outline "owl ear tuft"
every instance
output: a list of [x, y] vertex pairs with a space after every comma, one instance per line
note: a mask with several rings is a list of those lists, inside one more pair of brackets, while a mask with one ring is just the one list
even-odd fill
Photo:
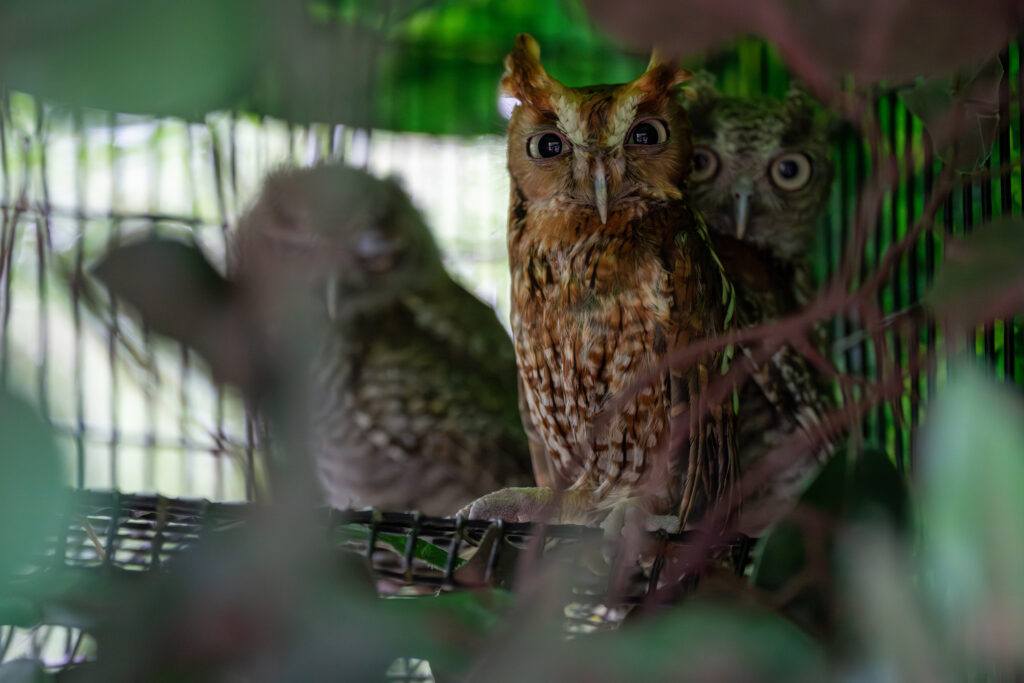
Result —
[[803, 116], [812, 116], [817, 108], [815, 101], [804, 89], [794, 83], [790, 87], [785, 96], [785, 107], [792, 115]]
[[505, 71], [500, 82], [500, 91], [503, 96], [510, 97], [539, 109], [551, 109], [550, 98], [555, 83], [546, 72], [540, 60], [540, 46], [530, 34], [522, 33], [517, 36], [514, 49], [505, 57]]
[[692, 78], [690, 72], [680, 67], [675, 60], [656, 47], [653, 51], [646, 71], [634, 82], [634, 86], [647, 95], [655, 95], [667, 93]]
[[839, 121], [835, 115], [817, 102], [807, 91], [797, 84], [792, 84], [789, 89], [784, 100], [784, 106], [792, 126], [801, 126], [806, 130], [817, 130], [825, 136], [830, 137], [838, 130]]
[[683, 100], [684, 104], [700, 106], [702, 104], [709, 104], [721, 96], [715, 85], [715, 75], [708, 71], [701, 70], [694, 74], [692, 79], [687, 82], [682, 90]]

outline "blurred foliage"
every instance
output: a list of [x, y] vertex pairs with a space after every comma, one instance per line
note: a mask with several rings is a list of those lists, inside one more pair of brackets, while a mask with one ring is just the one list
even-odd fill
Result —
[[642, 13], [631, 3], [614, 0], [587, 0], [585, 4], [602, 27], [638, 46], [657, 44], [684, 56], [719, 48], [746, 34], [760, 35], [776, 44], [786, 62], [796, 75], [812, 83], [836, 82], [850, 74], [862, 83], [901, 82], [920, 76], [940, 76], [989, 57], [1016, 34], [1024, 11], [1018, 0], [948, 0], [939, 4], [928, 0], [871, 0], [859, 2], [823, 2], [819, 0], [763, 0], [752, 6], [748, 0], [655, 0], [645, 3]]
[[885, 523], [862, 524], [846, 532], [843, 544], [844, 601], [850, 609], [863, 653], [857, 666], [865, 671], [884, 671], [895, 680], [1000, 680], [1017, 678], [1024, 669], [1024, 506], [1020, 494], [1024, 483], [1024, 404], [1019, 393], [989, 378], [966, 361], [953, 369], [951, 382], [938, 394], [926, 421], [921, 457], [916, 524], [921, 540], [916, 544], [899, 539]]
[[177, 116], [195, 120], [214, 110], [239, 109], [296, 122], [319, 122], [419, 132], [471, 134], [499, 132], [503, 126], [497, 111], [497, 85], [504, 58], [519, 31], [531, 31], [542, 43], [552, 74], [574, 84], [600, 79], [625, 80], [641, 72], [646, 58], [624, 54], [594, 29], [576, 0], [506, 2], [425, 0], [287, 2], [224, 0], [173, 2], [165, 0], [14, 0], [0, 5], [0, 83], [52, 101], [122, 112]]
[[[623, 82], [641, 72], [651, 43], [666, 45], [688, 57], [730, 45], [749, 33], [776, 41], [787, 64], [807, 80], [853, 73], [867, 80], [907, 81], [921, 75], [934, 77], [906, 94], [907, 103], [932, 126], [947, 111], [950, 92], [962, 93], [975, 110], [982, 101], [985, 111], [968, 113], [989, 118], [991, 97], [977, 98], [979, 86], [988, 87], [990, 70], [975, 71], [953, 83], [947, 74], [979, 64], [1012, 35], [1008, 21], [1018, 11], [1010, 0], [986, 0], [986, 9], [963, 1], [939, 8], [924, 2], [904, 2], [896, 13], [884, 11], [877, 2], [837, 9], [814, 2], [767, 4], [758, 12], [748, 12], [744, 3], [652, 3], [639, 13], [630, 4], [593, 0], [587, 4], [604, 28], [629, 39], [634, 48], [623, 48], [595, 26], [580, 0], [497, 2], [489, 0], [317, 0], [309, 3], [229, 0], [190, 2], [103, 0], [12, 0], [0, 6], [0, 83], [56, 102], [122, 112], [177, 116], [196, 121], [216, 110], [241, 110], [298, 123], [318, 122], [437, 134], [497, 133], [504, 127], [496, 108], [502, 62], [518, 32], [530, 32], [540, 41], [548, 71], [566, 83]], [[898, 38], [918, 30], [922, 21], [933, 36], [923, 45]], [[972, 139], [964, 156], [982, 159], [987, 147]], [[775, 76], [765, 89], [778, 92], [785, 84]], [[879, 45], [865, 46], [858, 36], [878, 36]], [[986, 120], [981, 142], [990, 141], [990, 122]], [[783, 31], [773, 17], [786, 19], [791, 30]]]
[[666, 612], [615, 632], [596, 634], [564, 643], [539, 604], [535, 605], [536, 616], [514, 620], [502, 634], [506, 638], [490, 643], [467, 679], [474, 681], [553, 681], [578, 680], [605, 683], [624, 681], [816, 681], [824, 679], [827, 669], [824, 653], [818, 644], [783, 619], [766, 611], [705, 602], [695, 602], [682, 609]]
[[[376, 678], [396, 656], [426, 656], [440, 671], [474, 680], [820, 680], [836, 669], [852, 669], [855, 680], [940, 680], [979, 673], [1010, 677], [1024, 671], [1024, 411], [1019, 393], [989, 380], [972, 366], [959, 366], [929, 409], [913, 498], [887, 454], [873, 448], [844, 450], [814, 480], [792, 515], [761, 541], [750, 587], [769, 604], [758, 610], [698, 602], [628, 624], [621, 631], [566, 643], [560, 639], [561, 593], [466, 592], [421, 600], [380, 600], [360, 559], [323, 552], [323, 539], [296, 531], [307, 528], [301, 516], [266, 520], [234, 538], [216, 538], [165, 576], [128, 583], [123, 576], [78, 577], [48, 576], [37, 582], [9, 578], [38, 548], [62, 499], [60, 457], [47, 424], [20, 399], [0, 393], [0, 623], [59, 623], [95, 629], [107, 653], [89, 677], [101, 680], [247, 677], [268, 679]], [[513, 34], [526, 30], [538, 37], [551, 73], [569, 83], [625, 80], [643, 68], [643, 56], [621, 51], [596, 31], [576, 2], [425, 1], [272, 3], [87, 0], [11, 0], [0, 6], [0, 79], [7, 86], [68, 104], [197, 118], [214, 109], [239, 108], [300, 122], [312, 120], [437, 133], [497, 132], [496, 83]], [[959, 142], [956, 162], [970, 168], [986, 157], [992, 139], [995, 67], [970, 69], [1009, 37], [1019, 5], [999, 0], [969, 3], [884, 3], [766, 3], [753, 12], [748, 3], [660, 2], [643, 6], [590, 0], [603, 24], [642, 45], [658, 39], [687, 52], [712, 48], [753, 30], [776, 40], [783, 55], [800, 75], [832, 77], [847, 71], [863, 79], [919, 80], [900, 97], [945, 149]], [[944, 245], [947, 259], [926, 301], [939, 317], [968, 329], [986, 318], [1024, 311], [1020, 265], [1024, 224], [1008, 217]], [[199, 287], [150, 304], [165, 311], [167, 328], [184, 325], [227, 377], [238, 358], [215, 358], [230, 294], [207, 296], [221, 281], [197, 254], [178, 245], [132, 256], [132, 262]], [[945, 131], [951, 107], [964, 102], [973, 140]], [[838, 661], [806, 633], [831, 637], [856, 633]], [[19, 663], [0, 669], [0, 678], [36, 677], [35, 664]], [[414, 549], [419, 559], [443, 565], [445, 550], [426, 543]], [[138, 270], [108, 262], [107, 284], [123, 283]], [[184, 315], [181, 304], [199, 297], [209, 308], [198, 322]], [[206, 278], [181, 277], [177, 267]], [[398, 537], [381, 539], [400, 551]], [[787, 21], [771, 23], [772, 8]]]
[[206, 0], [125, 2], [121, 0], [12, 0], [0, 4], [0, 79], [5, 85], [54, 101], [126, 112], [143, 112], [190, 117], [201, 116], [210, 110], [231, 106], [249, 86], [257, 50], [257, 16], [243, 0]]
[[[233, 383], [248, 391], [258, 391], [265, 378], [261, 373], [264, 359], [244, 293], [222, 276], [209, 261], [199, 246], [168, 238], [149, 237], [110, 251], [92, 269], [92, 274], [117, 297], [146, 314], [147, 323], [153, 330], [188, 344], [206, 359], [217, 380]], [[153, 282], [176, 283], [175, 287], [153, 287]], [[83, 278], [75, 285], [87, 289], [89, 282]]]
[[858, 449], [849, 444], [829, 461], [807, 488], [794, 511], [775, 526], [756, 548], [752, 584], [760, 590], [785, 596], [778, 606], [785, 614], [810, 631], [819, 635], [832, 637], [836, 630], [836, 588], [832, 580], [838, 569], [836, 551], [838, 532], [849, 525], [867, 520], [882, 520], [898, 528], [905, 527], [909, 510], [907, 485], [885, 452], [871, 447]]
[[25, 401], [0, 390], [0, 550], [0, 581], [7, 579], [42, 550], [46, 536], [53, 532], [55, 522], [54, 511], [62, 509], [66, 493], [60, 452], [47, 424]]
[[945, 260], [925, 298], [925, 302], [938, 318], [962, 330], [972, 329], [983, 321], [1024, 312], [1024, 274], [1021, 270], [1020, 255], [1024, 253], [1024, 221], [1017, 217], [1007, 216], [981, 226], [962, 238], [948, 240], [945, 245]]
[[68, 585], [63, 593], [45, 595], [48, 611], [62, 613], [64, 622], [88, 627], [96, 636], [102, 656], [84, 675], [84, 680], [109, 681], [134, 680], [336, 680], [342, 671], [345, 680], [376, 680], [398, 656], [429, 658], [437, 670], [465, 671], [474, 653], [512, 603], [503, 591], [470, 591], [419, 600], [378, 598], [363, 559], [354, 553], [328, 551], [307, 518], [281, 511], [237, 530], [212, 535], [191, 554], [181, 556], [169, 573], [152, 573], [141, 580], [126, 573], [95, 575], [92, 581]]
[[900, 91], [900, 97], [911, 113], [922, 119], [944, 163], [953, 164], [958, 170], [974, 171], [988, 159], [999, 128], [1000, 84], [1005, 73], [998, 59], [991, 59], [956, 75], [918, 79], [914, 86]]
[[646, 63], [647, 55], [624, 53], [593, 27], [589, 18], [576, 0], [525, 0], [518, 2], [495, 2], [487, 0], [448, 0], [434, 3], [414, 15], [396, 31], [395, 50], [387, 66], [378, 109], [382, 127], [425, 132], [462, 134], [499, 132], [505, 127], [497, 112], [497, 84], [503, 69], [503, 61], [519, 32], [530, 32], [541, 43], [546, 68], [553, 76], [573, 86], [599, 82], [624, 82], [641, 73]]
[[35, 562], [44, 550], [46, 538], [56, 530], [59, 515], [54, 514], [64, 508], [66, 492], [60, 452], [48, 426], [36, 412], [22, 399], [0, 390], [0, 624], [27, 626], [37, 623], [43, 617], [39, 602], [28, 599], [17, 583], [18, 574], [28, 565]]
[[1024, 495], [1024, 401], [1017, 391], [993, 381], [969, 364], [954, 368], [954, 381], [937, 397], [928, 419], [920, 473], [922, 494], [920, 520], [924, 533], [920, 557], [926, 592], [935, 607], [947, 636], [970, 656], [1018, 671], [1024, 670]]

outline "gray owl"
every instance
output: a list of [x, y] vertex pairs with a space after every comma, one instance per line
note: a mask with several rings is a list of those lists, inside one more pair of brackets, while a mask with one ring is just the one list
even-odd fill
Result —
[[[828, 122], [808, 96], [794, 89], [784, 100], [725, 97], [704, 81], [687, 105], [693, 128], [694, 158], [689, 182], [693, 201], [705, 217], [719, 257], [736, 290], [736, 319], [744, 327], [763, 323], [796, 312], [812, 294], [811, 268], [808, 253], [831, 189], [833, 173]], [[754, 363], [752, 349], [740, 349], [750, 366], [752, 380], [740, 389], [740, 410], [737, 421], [741, 462], [748, 471], [772, 449], [798, 433], [812, 439], [823, 436], [820, 430], [832, 400], [825, 380], [817, 375], [801, 354], [785, 346], [764, 363]], [[811, 454], [772, 474], [770, 480], [753, 495], [745, 498], [741, 521], [745, 532], [757, 534], [787, 511], [805, 481], [831, 449], [827, 445], [811, 450]], [[811, 342], [821, 344], [816, 332]]]
[[450, 514], [475, 497], [504, 486], [533, 484], [527, 440], [519, 419], [514, 353], [511, 341], [492, 310], [449, 277], [428, 227], [398, 184], [345, 166], [327, 165], [311, 169], [280, 172], [269, 177], [256, 203], [240, 221], [230, 269], [251, 288], [269, 290], [258, 299], [269, 304], [266, 322], [272, 337], [289, 333], [287, 315], [275, 310], [272, 302], [286, 280], [291, 293], [281, 305], [303, 296], [304, 316], [317, 319], [310, 329], [317, 330], [309, 352], [308, 398], [310, 447], [327, 500], [335, 507], [366, 505], [393, 510], [419, 510], [428, 514]]
[[[285, 447], [272, 449], [266, 465], [274, 492], [307, 496], [315, 474], [329, 504], [339, 508], [357, 505], [446, 515], [481, 495], [498, 488], [533, 484], [529, 447], [519, 416], [514, 351], [509, 337], [492, 310], [456, 283], [447, 273], [430, 231], [399, 185], [344, 166], [326, 165], [311, 169], [281, 171], [270, 176], [230, 242], [227, 278], [212, 265], [199, 245], [165, 236], [151, 236], [114, 247], [89, 271], [116, 296], [136, 309], [150, 329], [185, 343], [206, 360], [215, 379], [237, 385], [268, 424], [271, 439]], [[308, 470], [300, 452], [311, 452], [315, 473]]]

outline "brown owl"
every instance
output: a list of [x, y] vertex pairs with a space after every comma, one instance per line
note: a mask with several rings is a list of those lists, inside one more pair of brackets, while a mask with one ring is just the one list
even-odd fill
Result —
[[199, 351], [221, 378], [241, 385], [263, 414], [274, 417], [270, 436], [300, 446], [289, 450], [287, 466], [270, 468], [286, 484], [304, 478], [291, 453], [307, 447], [327, 502], [336, 507], [366, 506], [446, 515], [496, 487], [533, 484], [530, 456], [517, 405], [513, 343], [491, 309], [460, 286], [446, 272], [432, 234], [399, 185], [339, 164], [309, 169], [281, 171], [270, 176], [252, 207], [242, 218], [232, 241], [227, 280], [216, 271], [196, 248], [164, 238], [119, 247], [105, 258], [96, 271], [120, 297], [136, 305], [153, 329], [178, 338]]
[[[254, 272], [262, 283], [281, 281], [271, 273], [302, 278], [297, 290], [309, 303], [306, 315], [321, 316], [309, 367], [311, 448], [328, 501], [335, 506], [371, 505], [390, 510], [419, 510], [429, 514], [450, 514], [475, 497], [502, 486], [531, 484], [533, 480], [526, 438], [518, 418], [514, 353], [511, 341], [492, 310], [460, 286], [446, 272], [431, 233], [399, 185], [342, 165], [272, 174], [254, 206], [239, 223], [234, 269], [242, 279]], [[288, 316], [275, 314], [272, 320], [286, 320]]]
[[[564, 510], [603, 510], [626, 500], [640, 500], [645, 509], [659, 515], [679, 513], [684, 518], [728, 494], [736, 474], [730, 405], [703, 406], [699, 396], [720, 370], [720, 357], [713, 357], [649, 385], [597, 430], [593, 422], [613, 398], [658, 363], [667, 350], [723, 332], [732, 291], [712, 250], [703, 222], [690, 206], [684, 189], [691, 158], [690, 127], [674, 92], [688, 74], [655, 56], [644, 74], [628, 84], [570, 88], [549, 77], [539, 59], [539, 46], [530, 36], [520, 35], [507, 61], [501, 90], [519, 101], [508, 124], [508, 161], [511, 185], [508, 239], [512, 284], [512, 325], [523, 400], [538, 441], [533, 444], [537, 479], [544, 489], [478, 501], [469, 509], [472, 515], [530, 518], [552, 489], [566, 491], [561, 518], [572, 517]], [[672, 416], [689, 408], [689, 435], [671, 434]]]
[[[808, 302], [813, 290], [809, 252], [831, 189], [833, 173], [828, 117], [804, 92], [793, 89], [785, 99], [728, 97], [720, 95], [705, 77], [684, 101], [693, 124], [694, 154], [690, 183], [693, 203], [705, 216], [717, 252], [736, 290], [736, 322], [743, 327], [767, 322], [793, 313]], [[765, 454], [797, 434], [826, 445], [813, 447], [809, 453], [776, 472], [760, 491], [744, 500], [743, 530], [756, 534], [786, 511], [815, 465], [829, 453], [828, 441], [820, 430], [832, 404], [828, 384], [797, 351], [785, 346], [761, 364], [751, 362], [753, 348], [740, 348], [740, 357], [751, 363], [752, 381], [741, 387], [738, 435], [742, 464], [751, 468]], [[813, 332], [811, 342], [822, 345], [821, 335]]]

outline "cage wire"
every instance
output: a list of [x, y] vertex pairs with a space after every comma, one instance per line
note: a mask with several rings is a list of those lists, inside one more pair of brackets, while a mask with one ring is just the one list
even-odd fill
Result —
[[[202, 124], [58, 107], [16, 92], [3, 92], [0, 101], [0, 382], [32, 398], [61, 437], [72, 487], [205, 499], [223, 504], [260, 499], [262, 474], [253, 422], [235, 391], [212, 384], [201, 361], [186, 348], [152, 336], [103, 291], [68, 287], [109, 245], [145, 233], [181, 233], [199, 241], [210, 255], [223, 261], [227, 237], [266, 172], [284, 164], [308, 165], [329, 158], [399, 177], [427, 218], [453, 274], [508, 321], [509, 278], [504, 238], [508, 190], [502, 136], [442, 137], [324, 125], [298, 126], [250, 115], [214, 114]], [[1003, 70], [999, 104], [1001, 124], [983, 173], [967, 177], [947, 199], [937, 218], [941, 230], [923, 232], [880, 292], [879, 303], [886, 316], [898, 316], [914, 310], [935, 273], [944, 236], [963, 235], [991, 217], [1022, 214], [1022, 99], [1021, 42], [1012, 43], [1000, 56]], [[917, 360], [948, 346], [934, 324], [921, 315], [907, 328], [893, 326], [876, 338], [864, 333], [861, 321], [851, 314], [828, 324], [832, 360], [841, 373], [881, 381], [883, 352], [906, 374], [899, 397], [868, 410], [857, 433], [887, 450], [901, 472], [910, 469], [922, 406], [947, 376], [944, 361], [925, 371]], [[921, 121], [892, 93], [878, 98], [875, 114], [887, 148], [898, 160], [899, 180], [883, 198], [877, 226], [866, 242], [858, 276], [864, 279], [921, 215], [941, 169], [941, 161], [925, 164], [930, 141]], [[825, 281], [837, 270], [850, 240], [862, 190], [874, 172], [871, 149], [850, 130], [845, 130], [835, 143], [836, 176], [827, 213], [822, 219], [814, 261], [819, 280]], [[774, 50], [761, 41], [747, 40], [697, 66], [712, 71], [723, 94], [782, 96], [790, 78]], [[94, 642], [78, 629], [0, 630], [0, 661], [17, 655], [51, 653], [47, 663], [71, 664], [94, 654]], [[1019, 318], [994, 321], [965, 340], [994, 374], [1008, 382], [1024, 385], [1024, 326]], [[404, 680], [428, 680], [430, 672], [417, 662], [398, 662], [391, 672]], [[414, 539], [424, 520], [410, 516], [387, 532]], [[157, 561], [175, 545], [168, 537], [140, 552]], [[81, 525], [76, 537], [83, 554], [96, 553], [95, 542]], [[373, 531], [374, 519], [349, 518]]]

